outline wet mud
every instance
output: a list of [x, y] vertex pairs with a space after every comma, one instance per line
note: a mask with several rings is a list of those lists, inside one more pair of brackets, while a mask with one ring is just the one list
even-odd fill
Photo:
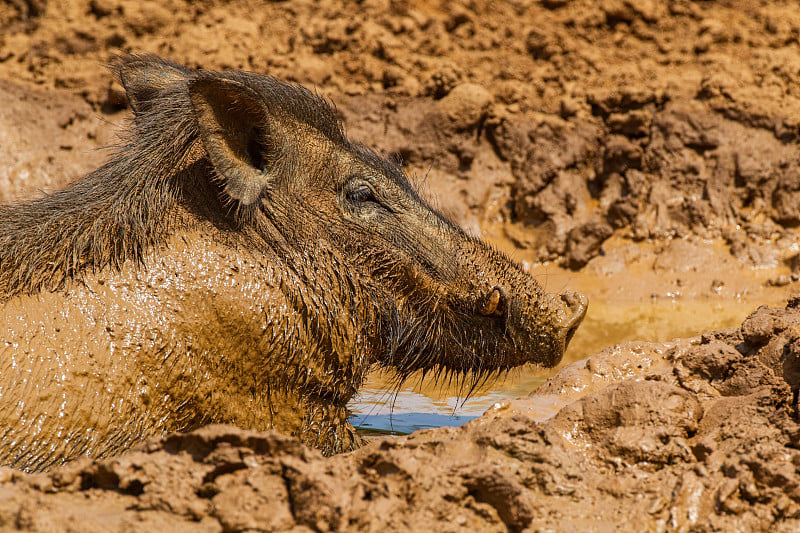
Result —
[[[38, 477], [2, 470], [0, 525], [31, 530], [207, 529], [211, 531], [372, 529], [515, 530], [529, 529], [791, 531], [798, 525], [798, 432], [792, 398], [798, 383], [796, 365], [798, 310], [791, 296], [800, 290], [800, 9], [794, 1], [723, 1], [543, 0], [536, 2], [311, 2], [78, 0], [74, 2], [20, 1], [0, 6], [0, 202], [28, 197], [60, 187], [104, 161], [116, 127], [129, 115], [122, 90], [102, 67], [117, 51], [154, 52], [193, 67], [251, 69], [312, 86], [336, 101], [349, 135], [403, 159], [425, 195], [450, 217], [523, 263], [550, 292], [573, 289], [590, 295], [590, 309], [559, 370], [525, 368], [476, 393], [456, 414], [471, 417], [490, 412], [461, 428], [433, 430], [373, 444], [353, 454], [326, 459], [283, 436], [217, 427], [166, 438], [119, 459], [80, 462]], [[460, 384], [420, 382], [414, 377], [401, 387], [394, 413], [421, 411], [445, 418], [459, 405]], [[373, 375], [354, 410], [363, 416], [393, 398], [392, 377]]]

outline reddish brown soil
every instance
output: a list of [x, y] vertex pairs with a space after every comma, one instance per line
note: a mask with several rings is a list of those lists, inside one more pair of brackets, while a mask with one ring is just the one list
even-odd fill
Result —
[[[516, 245], [537, 251], [539, 259], [559, 259], [577, 269], [595, 256], [614, 231], [634, 239], [722, 235], [743, 263], [761, 265], [777, 259], [762, 249], [766, 244], [790, 255], [798, 237], [788, 229], [800, 224], [799, 138], [800, 134], [800, 10], [794, 1], [737, 1], [545, 0], [538, 2], [425, 2], [399, 1], [255, 3], [248, 0], [215, 2], [96, 0], [65, 2], [21, 0], [0, 7], [0, 77], [27, 88], [37, 84], [51, 99], [66, 100], [68, 93], [79, 96], [96, 111], [115, 118], [125, 99], [102, 65], [120, 51], [155, 52], [190, 66], [213, 69], [246, 68], [315, 86], [339, 104], [352, 135], [402, 157], [419, 176], [433, 169], [429, 184], [447, 210], [477, 229], [494, 219], [510, 223], [503, 231]], [[53, 125], [62, 130], [97, 118], [78, 102]], [[43, 183], [51, 187], [74, 177], [73, 168], [63, 168]], [[80, 136], [68, 144], [82, 149]]]
[[[771, 282], [788, 296], [800, 275], [800, 10], [795, 1], [581, 0], [416, 2], [410, 1], [313, 2], [73, 0], [14, 0], [0, 7], [0, 202], [54, 189], [98, 165], [118, 123], [128, 115], [123, 94], [102, 66], [118, 51], [157, 53], [193, 67], [252, 69], [313, 86], [336, 101], [352, 137], [402, 157], [440, 207], [474, 232], [516, 248], [518, 255], [556, 263], [588, 276], [603, 294], [672, 294], [673, 289], [644, 285], [665, 279], [688, 294], [694, 284], [734, 302], [742, 296], [753, 267], [777, 271]], [[98, 463], [85, 461], [36, 478], [5, 470], [1, 473], [0, 526], [34, 530], [312, 529], [407, 530], [796, 530], [800, 525], [800, 437], [789, 388], [799, 381], [800, 311], [759, 309], [742, 327], [669, 344], [626, 343], [561, 371], [534, 397], [513, 402], [458, 430], [441, 429], [374, 444], [354, 454], [326, 459], [279, 435], [256, 435], [222, 427], [171, 438], [121, 458]], [[603, 288], [605, 278], [621, 279], [617, 293]], [[738, 277], [710, 277], [720, 264]], [[628, 266], [646, 268], [627, 283]]]

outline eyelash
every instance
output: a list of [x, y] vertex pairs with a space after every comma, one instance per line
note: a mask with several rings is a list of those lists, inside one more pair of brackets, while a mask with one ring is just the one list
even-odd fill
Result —
[[372, 189], [366, 186], [360, 186], [356, 188], [348, 190], [345, 197], [352, 203], [371, 203], [380, 204]]

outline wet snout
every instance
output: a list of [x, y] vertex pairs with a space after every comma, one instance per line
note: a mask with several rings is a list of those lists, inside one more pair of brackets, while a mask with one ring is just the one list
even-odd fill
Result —
[[559, 325], [560, 330], [564, 336], [564, 350], [567, 347], [578, 327], [584, 318], [588, 307], [588, 298], [581, 293], [570, 291], [566, 291], [559, 296], [564, 307], [564, 318]]

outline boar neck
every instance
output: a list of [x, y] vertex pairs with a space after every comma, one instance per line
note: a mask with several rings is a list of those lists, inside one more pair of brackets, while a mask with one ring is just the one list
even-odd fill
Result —
[[[208, 422], [227, 422], [256, 429], [276, 428], [301, 436], [310, 445], [320, 445], [329, 452], [351, 449], [357, 440], [346, 419], [346, 404], [363, 380], [378, 332], [364, 330], [364, 324], [375, 324], [373, 309], [363, 303], [376, 300], [357, 292], [364, 282], [337, 265], [338, 255], [320, 244], [320, 249], [275, 254], [266, 241], [254, 252], [255, 241], [192, 213], [174, 201], [162, 214], [173, 221], [173, 233], [156, 236], [161, 243], [146, 250], [147, 264], [130, 259], [83, 272], [79, 280], [61, 280], [57, 289], [8, 296], [0, 311], [0, 428], [0, 462], [35, 471], [81, 455], [104, 456], [118, 452], [151, 435], [193, 428]], [[327, 254], [325, 262], [310, 260]]]

